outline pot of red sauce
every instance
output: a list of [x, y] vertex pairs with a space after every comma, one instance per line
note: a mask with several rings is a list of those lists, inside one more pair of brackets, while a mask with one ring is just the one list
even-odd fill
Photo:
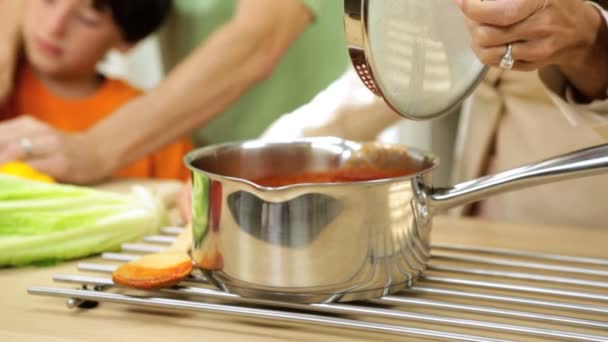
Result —
[[247, 297], [309, 303], [369, 299], [396, 292], [412, 285], [424, 270], [429, 256], [429, 237], [433, 215], [456, 206], [476, 201], [492, 194], [552, 181], [604, 172], [608, 165], [608, 145], [600, 146], [446, 188], [431, 187], [431, 170], [439, 164], [432, 154], [398, 145], [365, 144], [334, 138], [311, 138], [284, 142], [248, 141], [203, 147], [188, 154], [184, 159], [193, 174], [193, 263], [221, 289]]

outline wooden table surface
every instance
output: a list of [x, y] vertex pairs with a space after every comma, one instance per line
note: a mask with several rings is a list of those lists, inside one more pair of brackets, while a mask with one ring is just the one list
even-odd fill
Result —
[[[66, 308], [64, 299], [28, 295], [26, 291], [28, 287], [36, 285], [53, 285], [52, 278], [54, 274], [75, 274], [77, 262], [67, 262], [58, 266], [43, 268], [28, 267], [0, 269], [0, 341], [211, 341], [351, 341], [406, 341], [405, 337], [367, 333], [299, 324], [293, 324], [254, 320], [223, 315], [139, 308], [120, 304], [103, 303], [93, 310], [70, 309]], [[490, 247], [510, 248], [585, 256], [608, 257], [608, 231], [570, 227], [535, 226], [490, 223], [477, 220], [439, 217], [434, 222], [432, 243], [446, 243]]]

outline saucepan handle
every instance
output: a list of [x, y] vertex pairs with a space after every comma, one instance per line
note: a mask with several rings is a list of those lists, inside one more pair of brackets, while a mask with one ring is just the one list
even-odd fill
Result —
[[428, 209], [431, 214], [480, 200], [494, 194], [501, 193], [526, 187], [568, 179], [595, 175], [608, 172], [608, 143], [563, 155], [496, 174], [461, 183], [449, 188], [433, 188], [427, 189], [427, 201]]

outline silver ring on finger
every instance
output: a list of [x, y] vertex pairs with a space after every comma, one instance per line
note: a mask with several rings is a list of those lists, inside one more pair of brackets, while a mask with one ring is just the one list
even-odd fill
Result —
[[510, 70], [512, 69], [515, 62], [514, 58], [512, 56], [512, 44], [510, 43], [508, 44], [507, 45], [507, 49], [500, 62], [499, 67], [502, 69], [506, 70]]
[[22, 150], [26, 159], [32, 156], [33, 152], [33, 146], [31, 140], [28, 138], [24, 137], [20, 139], [19, 140], [19, 146]]

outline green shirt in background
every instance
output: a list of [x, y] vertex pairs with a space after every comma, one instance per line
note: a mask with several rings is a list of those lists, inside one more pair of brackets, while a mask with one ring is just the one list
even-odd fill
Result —
[[[345, 71], [348, 61], [347, 51], [343, 28], [343, 0], [300, 0], [315, 13], [315, 20], [291, 47], [276, 68], [270, 78], [257, 85], [219, 116], [197, 132], [194, 138], [197, 145], [256, 138], [276, 119], [283, 114], [289, 112], [306, 103]], [[160, 36], [165, 66], [168, 71], [182, 60], [220, 26], [231, 18], [238, 0], [176, 0], [173, 12]]]

